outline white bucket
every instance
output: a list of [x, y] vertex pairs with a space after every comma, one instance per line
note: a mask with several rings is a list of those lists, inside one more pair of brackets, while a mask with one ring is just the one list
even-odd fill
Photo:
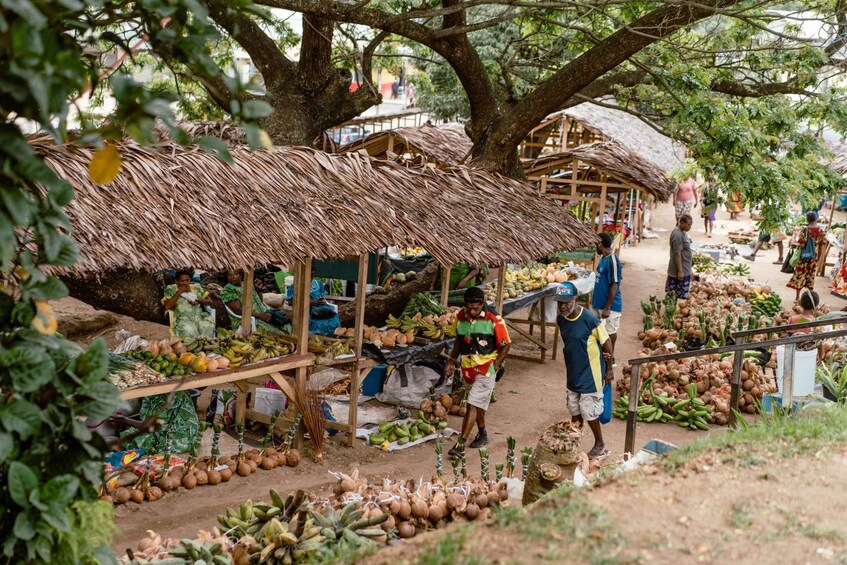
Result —
[[[817, 363], [817, 350], [813, 349], [808, 351], [795, 350], [793, 373], [793, 397], [799, 397], [810, 395], [814, 393], [816, 365]], [[779, 391], [784, 393], [783, 382], [783, 377], [785, 365], [785, 346], [776, 346], [777, 363], [776, 380]]]

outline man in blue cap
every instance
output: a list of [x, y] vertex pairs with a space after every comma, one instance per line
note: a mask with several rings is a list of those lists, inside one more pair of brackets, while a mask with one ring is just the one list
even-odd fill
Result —
[[594, 447], [588, 452], [589, 459], [599, 458], [608, 454], [603, 441], [599, 417], [603, 411], [603, 383], [610, 383], [614, 380], [611, 341], [602, 321], [593, 313], [576, 304], [577, 291], [575, 286], [568, 281], [559, 285], [554, 298], [558, 303], [557, 323], [564, 343], [563, 354], [567, 373], [568, 407], [572, 420], [581, 426], [586, 421], [594, 436]]

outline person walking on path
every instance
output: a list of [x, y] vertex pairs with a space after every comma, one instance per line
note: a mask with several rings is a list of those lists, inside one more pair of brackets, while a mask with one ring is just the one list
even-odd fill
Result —
[[620, 288], [622, 276], [622, 264], [616, 253], [612, 249], [612, 239], [610, 234], [603, 232], [600, 236], [600, 242], [597, 247], [597, 252], [601, 257], [597, 267], [596, 283], [593, 292], [591, 307], [594, 314], [600, 318], [611, 340], [612, 358], [612, 366], [615, 367], [614, 350], [622, 315], [622, 300]]
[[792, 276], [787, 284], [789, 288], [795, 289], [796, 293], [795, 302], [799, 301], [800, 293], [803, 288], [814, 290], [818, 253], [824, 238], [823, 230], [817, 225], [817, 212], [811, 211], [806, 214], [808, 225], [801, 230], [796, 240], [796, 249], [794, 253], [799, 255]]
[[489, 442], [485, 425], [485, 415], [490, 403], [496, 380], [496, 375], [506, 358], [511, 341], [503, 318], [486, 308], [484, 291], [478, 287], [470, 287], [464, 293], [464, 308], [458, 312], [454, 328], [456, 336], [444, 374], [449, 378], [453, 376], [458, 358], [461, 354], [461, 374], [466, 384], [470, 386], [467, 397], [468, 408], [463, 421], [461, 435], [456, 444], [449, 452], [450, 457], [460, 456], [475, 424], [478, 429], [477, 436], [470, 445], [474, 448], [482, 447]]
[[673, 201], [675, 208], [675, 213], [677, 221], [684, 215], [688, 214], [690, 215], [693, 209], [697, 204], [697, 193], [696, 182], [693, 177], [689, 177], [681, 182], [673, 193]]
[[749, 255], [742, 255], [743, 258], [750, 261], [755, 261], [755, 258], [758, 252], [765, 243], [774, 243], [778, 250], [779, 258], [772, 263], [781, 265], [784, 261], [783, 254], [784, 253], [783, 244], [784, 234], [778, 230], [772, 233], [762, 230], [761, 230], [756, 243], [752, 251]]
[[666, 294], [674, 293], [678, 299], [687, 299], [689, 295], [692, 273], [692, 259], [691, 240], [687, 233], [692, 227], [692, 217], [686, 214], [680, 217], [679, 222], [670, 235], [670, 257], [665, 288]]
[[590, 460], [608, 455], [604, 442], [599, 418], [603, 411], [604, 400], [603, 393], [603, 384], [613, 382], [614, 376], [611, 360], [612, 356], [611, 341], [601, 320], [591, 312], [576, 304], [575, 299], [577, 295], [576, 287], [570, 282], [559, 284], [554, 299], [558, 304], [557, 323], [564, 343], [563, 354], [567, 377], [567, 405], [573, 422], [581, 426], [586, 422], [594, 435], [594, 445], [588, 454]]
[[701, 211], [700, 215], [704, 220], [704, 232], [709, 239], [713, 236], [714, 224], [716, 220], [716, 212], [720, 202], [719, 191], [713, 182], [708, 182], [703, 190]]

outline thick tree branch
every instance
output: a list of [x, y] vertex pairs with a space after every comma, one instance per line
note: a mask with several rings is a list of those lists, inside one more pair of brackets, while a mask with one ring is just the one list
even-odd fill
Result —
[[306, 14], [303, 18], [303, 32], [301, 42], [301, 54], [306, 55], [299, 58], [298, 69], [302, 82], [314, 88], [320, 88], [324, 81], [327, 70], [332, 69], [332, 38], [334, 31], [334, 21], [317, 16]]
[[290, 79], [291, 75], [296, 69], [296, 65], [282, 53], [274, 40], [257, 24], [247, 16], [230, 9], [225, 3], [217, 2], [208, 2], [210, 17], [226, 30], [228, 34], [244, 48], [261, 74], [268, 89], [273, 90], [282, 83]]
[[798, 86], [792, 81], [777, 83], [749, 84], [740, 82], [722, 79], [715, 82], [711, 85], [711, 90], [715, 92], [742, 97], [760, 97], [786, 94], [811, 95], [815, 94]]
[[690, 24], [713, 15], [728, 7], [738, 4], [741, 0], [704, 0], [700, 4], [694, 5], [671, 4], [655, 10], [609, 36], [560, 69], [536, 89], [525, 97], [496, 124], [499, 135], [493, 142], [503, 146], [516, 147], [534, 125], [540, 123], [544, 118], [608, 71], [617, 67], [644, 48]]

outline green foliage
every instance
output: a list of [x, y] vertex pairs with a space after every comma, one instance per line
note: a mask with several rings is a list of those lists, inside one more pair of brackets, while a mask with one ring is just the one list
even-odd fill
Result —
[[[17, 117], [0, 125], [0, 376], [0, 551], [9, 563], [93, 563], [106, 552], [112, 531], [111, 507], [97, 501], [104, 453], [109, 449], [104, 440], [89, 430], [85, 421], [99, 422], [113, 414], [120, 401], [118, 390], [106, 380], [108, 354], [103, 340], [95, 341], [86, 351], [56, 334], [56, 322], [48, 302], [67, 295], [67, 288], [44, 268], [71, 266], [78, 258], [65, 208], [74, 199], [73, 189], [50, 170], [28, 144], [19, 127], [28, 119], [60, 142], [65, 142], [70, 108], [89, 86], [107, 85], [117, 102], [113, 113], [97, 125], [84, 120], [80, 143], [96, 145], [128, 134], [142, 143], [153, 139], [153, 125], [158, 119], [178, 142], [187, 142], [187, 135], [178, 129], [171, 105], [177, 96], [152, 91], [126, 76], [101, 68], [102, 58], [89, 55], [95, 47], [108, 50], [129, 42], [113, 29], [129, 30], [136, 37], [147, 36], [152, 51], [166, 51], [200, 74], [218, 72], [205, 46], [218, 32], [208, 21], [202, 4], [189, 0], [159, 0], [131, 3], [82, 2], [57, 0], [35, 3], [25, 0], [8, 4], [0, 14], [0, 77], [0, 105], [5, 115]], [[265, 106], [246, 104], [233, 107], [233, 114], [245, 120], [248, 137], [258, 143], [261, 134], [253, 120], [267, 114]], [[232, 92], [239, 92], [240, 85], [230, 81]]]

